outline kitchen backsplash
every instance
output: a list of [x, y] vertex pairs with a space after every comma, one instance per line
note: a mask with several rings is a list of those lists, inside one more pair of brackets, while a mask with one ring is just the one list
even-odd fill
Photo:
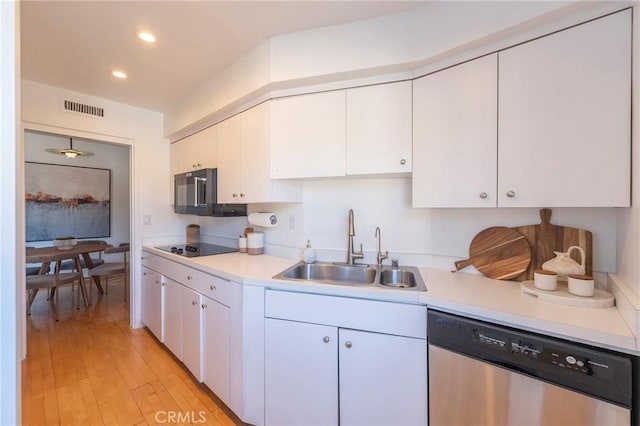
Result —
[[[391, 257], [398, 258], [401, 263], [422, 266], [448, 267], [454, 260], [467, 256], [470, 242], [478, 231], [491, 226], [513, 226], [540, 223], [539, 208], [442, 209], [411, 209], [411, 178], [335, 178], [304, 181], [304, 202], [300, 204], [257, 204], [248, 206], [250, 212], [270, 211], [278, 216], [278, 226], [259, 230], [265, 232], [266, 253], [298, 258], [308, 239], [317, 252], [319, 260], [344, 261], [347, 239], [348, 209], [354, 209], [356, 250], [363, 243], [366, 263], [375, 263], [378, 242], [374, 236], [375, 228], [380, 227], [382, 236], [381, 249], [389, 251]], [[553, 208], [552, 223], [591, 230], [593, 235], [594, 270], [600, 272], [615, 272], [616, 216], [614, 208]], [[203, 234], [221, 241], [227, 239], [231, 242], [248, 224], [245, 218], [222, 219], [214, 218], [202, 218]]]

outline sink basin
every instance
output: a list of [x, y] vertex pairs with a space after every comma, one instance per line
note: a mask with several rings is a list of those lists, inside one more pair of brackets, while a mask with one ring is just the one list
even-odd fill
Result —
[[416, 282], [415, 275], [413, 272], [402, 269], [388, 269], [381, 272], [379, 281], [381, 285], [404, 288], [411, 287], [416, 287], [417, 283]]
[[388, 266], [377, 267], [373, 265], [350, 265], [337, 263], [319, 262], [308, 264], [300, 262], [272, 277], [276, 279], [345, 285], [354, 285], [369, 288], [373, 287], [402, 290], [427, 291], [419, 271], [416, 267], [406, 266], [395, 268]]
[[295, 279], [335, 283], [354, 284], [370, 284], [375, 281], [376, 273], [376, 269], [363, 265], [344, 265], [329, 263], [316, 262], [311, 264], [299, 263], [277, 275], [273, 278], [288, 279]]

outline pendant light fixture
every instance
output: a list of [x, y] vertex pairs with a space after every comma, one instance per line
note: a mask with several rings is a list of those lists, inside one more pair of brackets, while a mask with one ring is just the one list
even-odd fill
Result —
[[78, 156], [93, 156], [94, 153], [86, 151], [82, 151], [74, 149], [73, 146], [72, 137], [69, 138], [70, 143], [70, 147], [67, 149], [49, 148], [44, 151], [55, 154], [64, 155], [68, 158], [74, 158]]

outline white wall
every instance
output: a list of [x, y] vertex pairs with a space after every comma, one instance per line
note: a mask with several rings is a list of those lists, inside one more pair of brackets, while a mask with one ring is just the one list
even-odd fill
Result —
[[0, 90], [0, 146], [2, 154], [0, 158], [0, 198], [4, 204], [0, 210], [0, 285], [2, 289], [2, 297], [0, 301], [0, 376], [0, 424], [5, 425], [21, 424], [21, 374], [22, 332], [24, 325], [20, 320], [25, 305], [21, 303], [21, 284], [24, 289], [24, 275], [16, 273], [23, 270], [20, 266], [24, 261], [23, 246], [19, 240], [19, 229], [24, 222], [18, 217], [18, 200], [22, 187], [17, 177], [19, 173], [19, 165], [22, 161], [22, 153], [19, 142], [21, 138], [19, 133], [20, 107], [19, 67], [20, 61], [20, 2], [2, 1], [0, 5]]
[[[131, 256], [132, 297], [131, 310], [131, 320], [133, 325], [140, 326], [140, 265], [141, 245], [144, 238], [168, 235], [178, 232], [179, 225], [174, 219], [173, 213], [169, 205], [169, 142], [162, 137], [163, 117], [158, 113], [29, 81], [22, 80], [22, 122], [25, 129], [63, 135], [124, 145], [131, 148], [131, 171], [129, 178], [131, 185], [131, 214], [130, 218], [132, 251]], [[82, 114], [65, 111], [60, 107], [61, 102], [66, 99], [104, 108], [106, 114], [102, 119]], [[149, 225], [142, 224], [145, 216], [149, 218]]]
[[[274, 204], [249, 206], [252, 211], [267, 211], [276, 213], [279, 221], [277, 227], [262, 229], [269, 253], [286, 255], [292, 257], [299, 256], [308, 239], [318, 252], [319, 260], [342, 261], [346, 259], [348, 209], [354, 209], [356, 250], [362, 242], [365, 253], [364, 263], [375, 263], [378, 243], [374, 237], [375, 228], [380, 226], [382, 237], [382, 251], [388, 250], [391, 257], [398, 258], [403, 265], [434, 266], [448, 269], [453, 268], [453, 261], [467, 257], [470, 242], [479, 231], [491, 226], [516, 226], [540, 223], [539, 209], [521, 208], [457, 209], [415, 209], [411, 207], [411, 180], [407, 178], [341, 178], [304, 181], [304, 204]], [[588, 229], [593, 233], [594, 270], [600, 272], [616, 272], [616, 210], [612, 208], [559, 208], [552, 211], [552, 224]]]

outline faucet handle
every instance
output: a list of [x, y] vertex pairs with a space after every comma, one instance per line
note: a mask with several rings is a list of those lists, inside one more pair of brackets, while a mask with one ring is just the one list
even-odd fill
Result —
[[392, 268], [397, 269], [399, 266], [398, 260], [396, 259], [392, 259], [391, 262]]

